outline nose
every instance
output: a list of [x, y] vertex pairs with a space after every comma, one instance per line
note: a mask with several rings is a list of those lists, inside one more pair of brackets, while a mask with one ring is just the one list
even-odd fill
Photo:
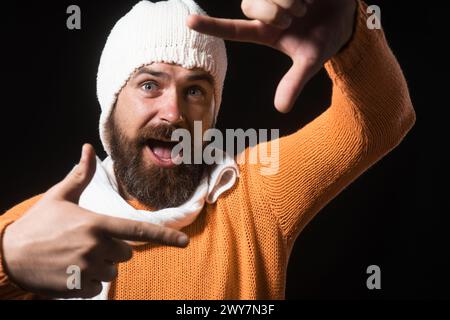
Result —
[[176, 88], [165, 91], [167, 92], [162, 96], [159, 104], [158, 117], [160, 121], [169, 124], [176, 126], [181, 124], [184, 120], [183, 121], [182, 99], [177, 92]]

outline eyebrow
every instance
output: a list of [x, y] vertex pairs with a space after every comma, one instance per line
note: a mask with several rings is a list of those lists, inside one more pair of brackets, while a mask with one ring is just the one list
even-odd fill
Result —
[[167, 73], [151, 70], [147, 68], [143, 67], [137, 71], [133, 77], [134, 78], [142, 74], [149, 74], [156, 77], [164, 78], [168, 78], [169, 76]]
[[[206, 73], [194, 73], [187, 76], [185, 80], [192, 81], [202, 81], [202, 80], [207, 82], [212, 86], [214, 86], [214, 80], [212, 76], [210, 74]], [[144, 67], [142, 67], [134, 74], [133, 79], [142, 74], [147, 74], [160, 78], [170, 78], [169, 74], [163, 72], [152, 70], [148, 68]]]
[[207, 82], [212, 86], [214, 86], [214, 81], [213, 77], [209, 74], [205, 73], [200, 73], [196, 74], [192, 74], [186, 77], [187, 80], [192, 81], [202, 81], [202, 80]]

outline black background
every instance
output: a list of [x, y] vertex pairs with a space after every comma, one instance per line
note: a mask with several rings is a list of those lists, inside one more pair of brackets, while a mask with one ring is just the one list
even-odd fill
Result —
[[[448, 203], [447, 118], [445, 51], [442, 46], [445, 25], [444, 8], [435, 5], [413, 4], [409, 1], [386, 1], [368, 1], [381, 6], [382, 22], [389, 42], [405, 73], [417, 115], [417, 123], [400, 146], [375, 165], [327, 206], [306, 228], [297, 240], [288, 269], [286, 298], [336, 299], [359, 298], [369, 299], [450, 298]], [[78, 160], [81, 146], [85, 141], [93, 144], [100, 158], [105, 156], [98, 137], [97, 126], [100, 109], [96, 99], [95, 82], [98, 63], [107, 35], [115, 22], [129, 10], [136, 1], [15, 1], [2, 5], [3, 40], [2, 47], [2, 105], [0, 135], [2, 145], [0, 161], [0, 213], [32, 196], [43, 192], [64, 177]], [[300, 128], [326, 109], [330, 99], [330, 83], [324, 71], [311, 81], [297, 102], [295, 110], [287, 115], [278, 114], [272, 106], [277, 82], [289, 68], [289, 59], [274, 50], [251, 44], [227, 43], [229, 66], [218, 128], [280, 128], [282, 134], [287, 134]], [[199, 4], [212, 16], [242, 18], [239, 0], [198, 0]], [[380, 265], [382, 290], [369, 291], [366, 287], [366, 267], [373, 264]], [[81, 30], [67, 30], [66, 25], [66, 7], [75, 3], [81, 7]]]

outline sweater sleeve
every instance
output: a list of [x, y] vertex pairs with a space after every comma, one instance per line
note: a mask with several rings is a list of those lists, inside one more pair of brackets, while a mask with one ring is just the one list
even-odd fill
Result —
[[11, 282], [8, 277], [6, 271], [4, 267], [5, 266], [3, 256], [3, 236], [5, 231], [8, 226], [18, 219], [41, 198], [42, 195], [38, 195], [23, 202], [19, 204], [7, 211], [7, 212], [0, 216], [0, 300], [8, 299], [27, 300], [37, 298], [34, 294], [23, 291], [12, 283]]
[[[264, 203], [269, 203], [271, 212], [276, 216], [281, 231], [286, 240], [287, 248], [291, 248], [297, 236], [310, 220], [328, 203], [360, 175], [399, 144], [415, 123], [416, 118], [403, 73], [388, 45], [382, 30], [371, 30], [366, 27], [367, 16], [365, 3], [359, 1], [358, 6], [354, 33], [350, 41], [343, 50], [326, 63], [325, 67], [333, 83], [331, 104], [328, 109], [311, 122], [293, 134], [264, 144], [266, 149], [272, 152], [278, 150], [279, 156], [278, 170], [273, 174], [261, 174], [263, 165], [247, 161], [240, 165], [244, 177], [247, 176], [254, 184], [252, 197], [261, 197]], [[244, 153], [249, 154], [251, 148]], [[262, 144], [253, 147], [259, 148]]]

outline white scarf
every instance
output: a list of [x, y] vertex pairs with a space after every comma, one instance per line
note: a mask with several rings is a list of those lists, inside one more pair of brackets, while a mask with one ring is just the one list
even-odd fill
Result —
[[[104, 215], [161, 225], [179, 230], [193, 222], [201, 211], [206, 201], [210, 204], [214, 203], [222, 193], [230, 189], [235, 183], [239, 175], [239, 170], [234, 159], [225, 152], [215, 149], [223, 154], [223, 162], [215, 165], [209, 174], [205, 173], [198, 187], [190, 199], [179, 207], [169, 208], [151, 212], [143, 210], [136, 210], [123, 199], [119, 194], [116, 180], [113, 169], [113, 161], [109, 156], [102, 162], [97, 156], [97, 163], [95, 175], [90, 183], [80, 197], [79, 205], [84, 208]], [[107, 300], [110, 287], [110, 283], [104, 282], [102, 292], [92, 299], [97, 300]], [[127, 242], [134, 246], [139, 245], [141, 243], [133, 242]]]

